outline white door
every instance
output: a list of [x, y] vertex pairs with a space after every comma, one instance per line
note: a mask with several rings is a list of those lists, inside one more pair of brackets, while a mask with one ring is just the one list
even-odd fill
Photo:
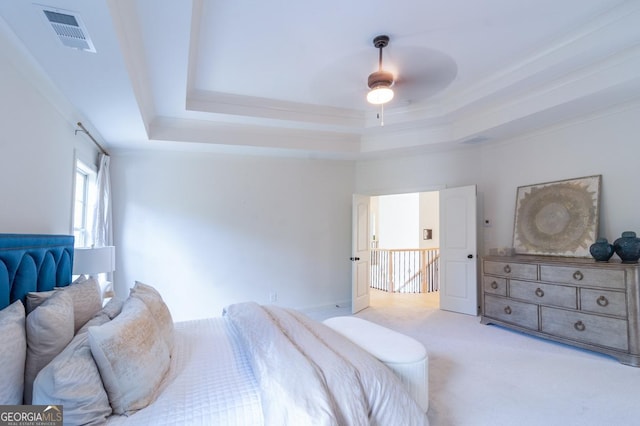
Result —
[[370, 285], [370, 262], [371, 256], [370, 241], [370, 197], [361, 195], [353, 195], [352, 220], [352, 313], [358, 312], [368, 307], [370, 299], [369, 287]]
[[439, 215], [440, 223], [440, 309], [472, 315], [478, 315], [477, 267], [476, 216], [476, 185], [463, 187], [440, 190], [440, 209]]

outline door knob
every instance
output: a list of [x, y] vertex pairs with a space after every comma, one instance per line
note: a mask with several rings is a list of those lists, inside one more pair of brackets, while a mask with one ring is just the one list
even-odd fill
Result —
[[353, 261], [358, 261], [361, 259], [358, 257], [351, 257], [350, 260]]
[[471, 255], [470, 253], [467, 257], [467, 258], [472, 259], [473, 257], [472, 253]]

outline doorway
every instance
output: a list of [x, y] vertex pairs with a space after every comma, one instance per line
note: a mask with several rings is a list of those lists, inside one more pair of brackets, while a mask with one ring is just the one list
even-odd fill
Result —
[[[477, 316], [480, 308], [478, 303], [477, 220], [477, 190], [475, 185], [438, 189], [438, 231], [440, 235], [439, 242], [438, 270], [439, 290], [439, 309]], [[373, 230], [379, 231], [378, 225], [370, 226], [371, 219], [370, 210], [370, 196], [354, 195], [352, 209], [352, 286], [352, 314], [369, 307], [370, 291], [370, 266], [362, 267], [366, 264], [372, 263], [372, 251], [371, 245], [375, 240]], [[410, 209], [394, 209], [394, 211], [413, 211]], [[379, 223], [379, 218], [373, 221]], [[392, 280], [396, 277], [390, 274]], [[394, 283], [393, 289], [398, 289]], [[428, 231], [421, 234], [428, 235]]]
[[437, 263], [439, 240], [439, 191], [430, 191], [376, 196], [371, 196], [371, 234], [370, 239], [372, 251], [371, 274], [371, 293], [370, 302], [371, 306], [417, 306], [435, 309], [440, 308]]

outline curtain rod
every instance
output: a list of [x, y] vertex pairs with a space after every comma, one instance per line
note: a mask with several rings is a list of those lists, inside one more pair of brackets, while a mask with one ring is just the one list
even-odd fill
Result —
[[93, 142], [103, 154], [108, 155], [110, 155], [108, 153], [98, 142], [84, 126], [81, 122], [77, 122], [77, 126], [81, 129], [76, 129], [74, 133], [76, 136], [79, 131], [85, 133]]

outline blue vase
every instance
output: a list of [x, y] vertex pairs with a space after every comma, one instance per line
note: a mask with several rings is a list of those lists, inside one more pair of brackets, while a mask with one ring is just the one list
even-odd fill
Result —
[[590, 246], [590, 252], [594, 259], [601, 262], [607, 262], [611, 258], [614, 253], [614, 246], [611, 244], [609, 244], [606, 238], [598, 238], [595, 243]]
[[614, 241], [614, 249], [617, 255], [619, 256], [623, 263], [636, 263], [640, 257], [640, 239], [636, 237], [636, 233], [631, 231], [626, 231], [622, 233], [621, 237]]

